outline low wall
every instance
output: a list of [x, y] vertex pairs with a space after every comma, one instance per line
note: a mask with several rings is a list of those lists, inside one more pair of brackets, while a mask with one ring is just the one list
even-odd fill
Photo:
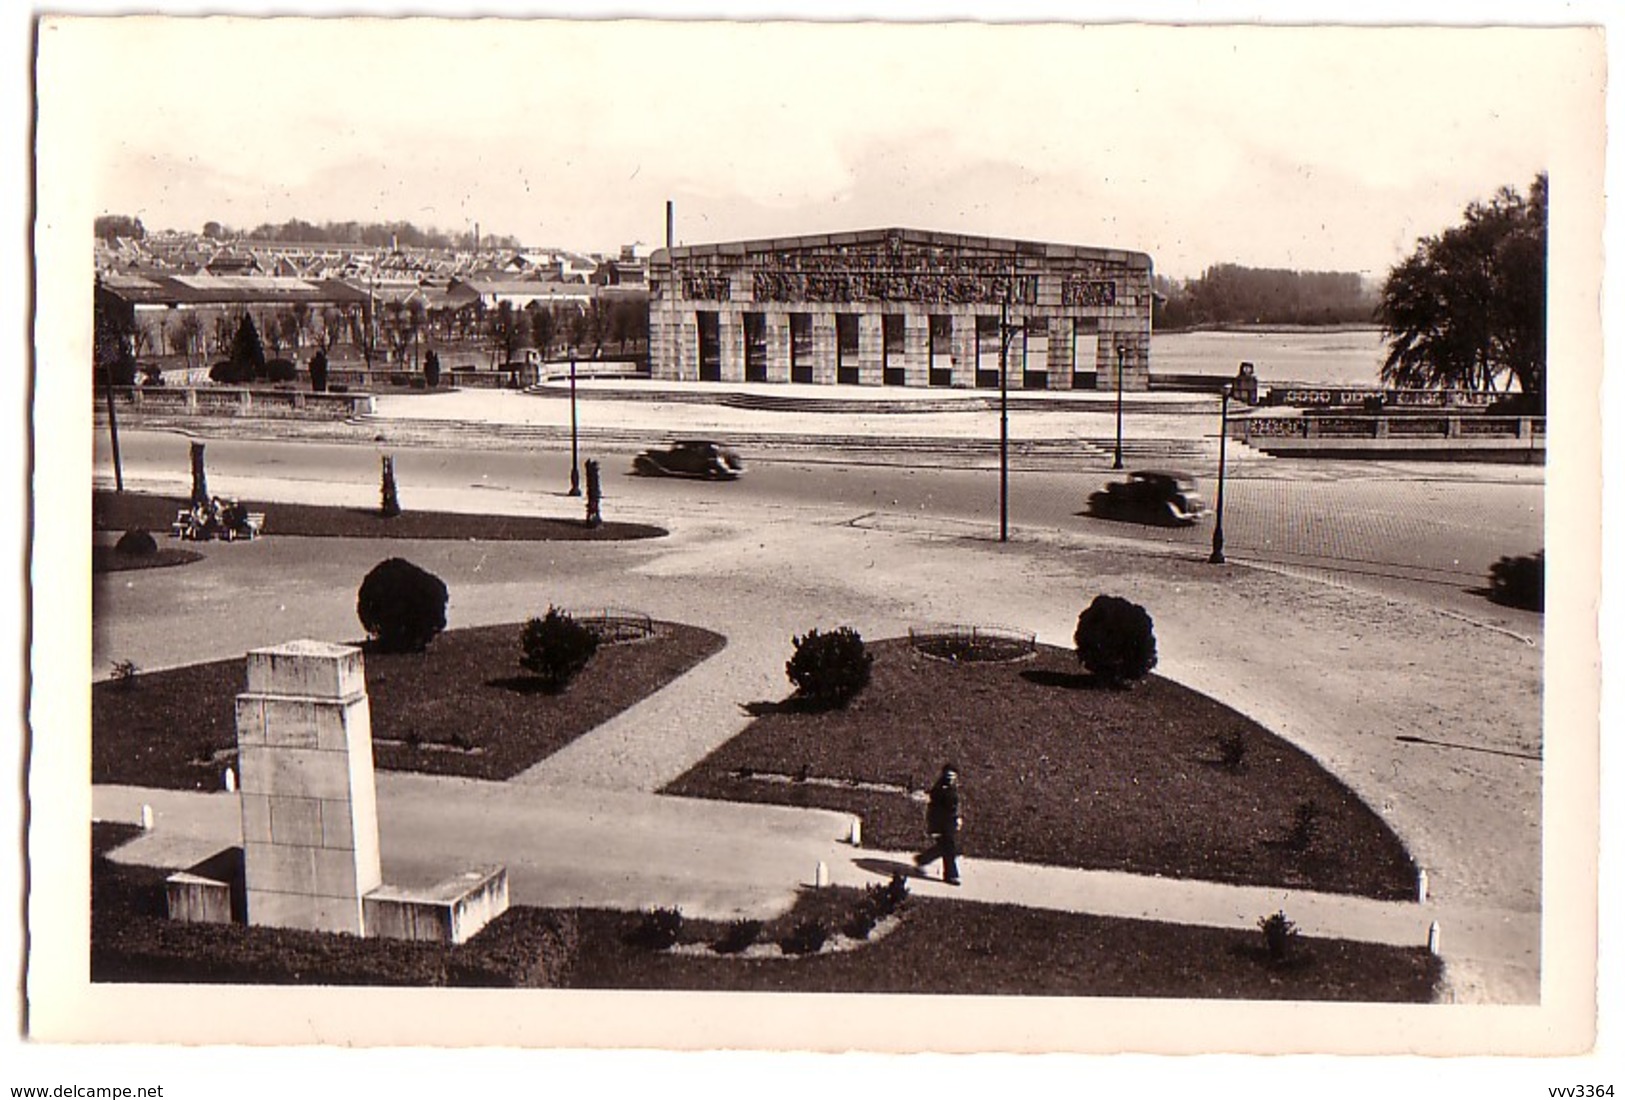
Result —
[[119, 403], [133, 410], [196, 415], [319, 418], [341, 419], [373, 413], [374, 400], [371, 394], [315, 393], [302, 390], [212, 386], [190, 387], [125, 387], [114, 391]]
[[384, 885], [370, 892], [363, 899], [364, 923], [368, 937], [456, 944], [464, 943], [488, 923], [508, 909], [509, 895], [506, 868], [499, 866], [470, 871], [424, 889], [413, 889]]
[[1545, 461], [1546, 427], [1544, 418], [1444, 415], [1364, 416], [1352, 415], [1244, 416], [1230, 420], [1230, 436], [1264, 453], [1278, 457], [1541, 463]]

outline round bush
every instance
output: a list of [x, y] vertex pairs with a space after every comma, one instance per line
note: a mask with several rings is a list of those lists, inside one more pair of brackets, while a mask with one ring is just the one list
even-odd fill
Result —
[[230, 360], [221, 360], [212, 365], [209, 372], [210, 381], [223, 385], [239, 385], [244, 384], [252, 380], [252, 368]]
[[550, 607], [544, 619], [528, 619], [523, 631], [522, 644], [524, 654], [520, 665], [539, 676], [549, 691], [561, 691], [575, 675], [585, 667], [596, 652], [598, 639], [595, 633], [555, 607]]
[[445, 628], [448, 590], [440, 578], [403, 559], [392, 558], [381, 562], [371, 570], [363, 581], [358, 594], [357, 612], [362, 625], [380, 649], [392, 652], [422, 651]]
[[120, 554], [130, 556], [151, 556], [157, 554], [158, 546], [152, 535], [142, 528], [136, 528], [124, 532], [115, 544], [115, 551]]
[[861, 636], [848, 626], [821, 634], [815, 627], [802, 637], [793, 637], [795, 652], [786, 667], [788, 678], [795, 684], [797, 697], [824, 707], [844, 707], [869, 681], [874, 656], [866, 652]]
[[1152, 619], [1143, 607], [1119, 597], [1100, 595], [1080, 614], [1074, 638], [1078, 661], [1108, 685], [1116, 687], [1128, 685], [1149, 673], [1157, 663], [1156, 644]]
[[266, 373], [268, 381], [275, 383], [290, 383], [295, 381], [297, 376], [296, 364], [291, 360], [284, 358], [273, 358], [266, 363]]
[[1533, 555], [1503, 557], [1492, 566], [1489, 573], [1491, 599], [1500, 604], [1529, 610], [1542, 611], [1544, 604], [1544, 550]]

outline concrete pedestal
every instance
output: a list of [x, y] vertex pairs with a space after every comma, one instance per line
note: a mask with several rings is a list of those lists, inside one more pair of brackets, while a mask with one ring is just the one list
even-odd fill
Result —
[[236, 701], [248, 923], [365, 935], [363, 897], [382, 883], [370, 723], [361, 652], [357, 648], [313, 641], [295, 641], [247, 654], [247, 689]]

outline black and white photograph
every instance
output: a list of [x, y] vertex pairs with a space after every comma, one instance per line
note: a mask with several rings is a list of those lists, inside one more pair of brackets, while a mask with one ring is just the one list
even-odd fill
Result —
[[1588, 1055], [1598, 1034], [1600, 919], [1603, 281], [1608, 33], [1596, 16], [1559, 24], [1044, 18], [463, 16], [453, 13], [40, 13], [33, 26], [32, 413], [23, 1030], [33, 1044], [230, 1047], [1136, 1055], [1352, 1055], [1522, 1059], [1526, 1094], [1571, 1083], [1537, 1061]]

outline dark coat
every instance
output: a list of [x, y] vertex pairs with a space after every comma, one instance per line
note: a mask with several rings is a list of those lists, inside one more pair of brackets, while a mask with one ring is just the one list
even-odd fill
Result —
[[957, 785], [940, 779], [930, 790], [926, 816], [927, 830], [932, 836], [958, 832], [960, 815], [960, 793]]

